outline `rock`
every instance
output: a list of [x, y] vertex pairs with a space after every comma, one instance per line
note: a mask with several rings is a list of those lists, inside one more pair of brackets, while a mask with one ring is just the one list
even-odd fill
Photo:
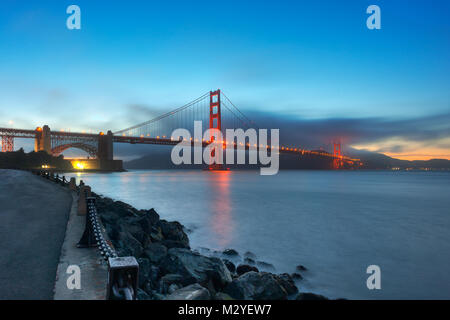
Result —
[[286, 300], [288, 295], [285, 289], [281, 286], [279, 282], [273, 274], [264, 272], [259, 273], [251, 271], [244, 274], [238, 278], [233, 280], [225, 289], [224, 292], [230, 295], [232, 298], [242, 300]]
[[299, 293], [296, 298], [296, 300], [327, 300], [329, 299], [321, 295], [312, 293]]
[[256, 264], [255, 260], [252, 259], [247, 257], [247, 258], [244, 259], [244, 262], [249, 265], [254, 265]]
[[223, 292], [219, 292], [214, 295], [214, 300], [222, 300], [220, 301], [229, 300], [234, 300], [231, 296]]
[[236, 271], [236, 267], [235, 266], [231, 261], [226, 259], [222, 259], [225, 265], [230, 272], [233, 273]]
[[168, 294], [172, 294], [174, 292], [179, 289], [179, 286], [175, 284], [171, 284], [168, 289], [167, 292]]
[[169, 249], [174, 248], [184, 248], [189, 249], [189, 244], [188, 244], [185, 242], [173, 240], [164, 240], [160, 242]]
[[237, 256], [239, 255], [237, 251], [233, 249], [226, 249], [222, 252], [224, 255], [231, 256]]
[[307, 271], [307, 268], [302, 265], [298, 265], [296, 268], [296, 270], [301, 271]]
[[262, 269], [271, 270], [271, 271], [275, 270], [275, 268], [272, 264], [262, 261], [258, 261], [257, 260], [256, 265]]
[[304, 277], [300, 274], [298, 273], [294, 273], [290, 275], [292, 276], [291, 277], [296, 280], [302, 280], [303, 278]]
[[[161, 294], [162, 293], [170, 293], [169, 289], [172, 284], [179, 285], [183, 286], [182, 285], [184, 281], [183, 276], [182, 276], [178, 274], [168, 274], [160, 278], [160, 285], [159, 285]], [[177, 288], [178, 290], [178, 285]]]
[[155, 242], [159, 242], [164, 240], [164, 236], [163, 235], [160, 227], [158, 226], [154, 227], [152, 227], [150, 234], [151, 241]]
[[144, 252], [144, 254], [149, 260], [150, 261], [155, 264], [159, 264], [165, 257], [167, 254], [167, 248], [163, 245], [159, 243], [151, 243]]
[[[139, 212], [140, 216], [144, 219], [151, 225], [155, 225], [160, 219], [160, 218], [157, 212], [152, 208], [153, 209], [145, 210], [139, 210]], [[148, 228], [147, 230], [143, 230], [148, 232], [149, 230]], [[144, 225], [143, 226], [144, 228]]]
[[196, 283], [182, 288], [175, 291], [171, 294], [166, 297], [167, 300], [210, 300], [210, 294], [208, 290]]
[[276, 278], [276, 279], [283, 288], [284, 288], [288, 295], [292, 295], [298, 292], [298, 289], [295, 284], [294, 281], [289, 274], [285, 273], [284, 273], [274, 277]]
[[183, 243], [184, 247], [189, 248], [189, 241], [188, 237], [185, 232], [184, 233], [183, 227], [180, 223], [176, 221], [172, 222], [168, 222], [165, 220], [160, 220], [159, 223], [160, 227], [165, 240], [170, 240], [177, 241]]
[[140, 242], [130, 234], [126, 232], [120, 232], [119, 237], [119, 245], [123, 252], [124, 251], [129, 252], [129, 255], [133, 256], [137, 258], [140, 257], [143, 251], [143, 248]]
[[259, 272], [258, 268], [249, 265], [243, 264], [244, 265], [239, 265], [236, 269], [236, 273], [239, 275], [241, 275], [251, 271], [255, 272]]
[[108, 208], [111, 210], [122, 217], [135, 217], [137, 212], [137, 210], [135, 208], [128, 204], [121, 201], [116, 201]]
[[151, 294], [154, 290], [158, 290], [160, 288], [150, 281], [145, 281], [141, 288], [151, 296]]
[[151, 300], [150, 294], [149, 296], [145, 291], [138, 288], [137, 293], [137, 297], [136, 295], [137, 300]]
[[148, 276], [148, 280], [155, 284], [157, 283], [160, 276], [160, 271], [159, 267], [155, 265], [151, 265], [150, 268], [149, 274]]
[[116, 242], [114, 241], [118, 241], [120, 237], [120, 230], [117, 228], [112, 224], [107, 223], [103, 222], [104, 226], [105, 224], [106, 233], [107, 233], [110, 240]]
[[137, 261], [139, 265], [139, 278], [138, 276], [139, 282], [139, 287], [143, 287], [145, 283], [149, 277], [150, 271], [150, 263], [148, 259], [144, 258], [138, 258]]
[[212, 283], [214, 289], [219, 290], [231, 282], [231, 275], [223, 261], [215, 257], [207, 257], [191, 251], [187, 249], [178, 248], [168, 249], [168, 254], [161, 264], [161, 268], [164, 273], [170, 273], [179, 274], [183, 276], [184, 285], [192, 284], [197, 282], [207, 287]]
[[249, 251], [247, 251], [244, 253], [244, 257], [247, 258], [249, 258], [254, 260], [256, 259], [256, 255], [253, 253]]
[[156, 291], [152, 291], [151, 296], [153, 300], [165, 300], [166, 298], [166, 296]]

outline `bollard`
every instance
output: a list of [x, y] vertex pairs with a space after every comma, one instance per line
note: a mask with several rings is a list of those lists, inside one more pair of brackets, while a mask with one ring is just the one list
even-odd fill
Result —
[[128, 257], [117, 257], [108, 259], [108, 267], [107, 300], [136, 300], [136, 296], [138, 285], [139, 266], [135, 257], [132, 256]]
[[86, 215], [87, 211], [86, 198], [91, 196], [91, 189], [90, 187], [83, 184], [80, 188], [80, 191], [78, 201], [78, 210], [77, 215], [82, 216], [82, 215]]
[[69, 189], [73, 191], [76, 191], [77, 189], [76, 183], [76, 179], [73, 177], [71, 177], [70, 180], [69, 185]]

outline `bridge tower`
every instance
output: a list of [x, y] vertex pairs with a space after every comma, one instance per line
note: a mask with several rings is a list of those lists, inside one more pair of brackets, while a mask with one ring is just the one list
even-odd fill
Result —
[[44, 125], [43, 128], [39, 127], [36, 129], [35, 144], [35, 149], [34, 147], [35, 152], [41, 151], [45, 151], [49, 154], [51, 154], [51, 133], [50, 129], [48, 125]]
[[342, 166], [342, 162], [341, 143], [339, 142], [333, 142], [333, 153], [334, 157], [333, 164], [333, 169], [340, 169]]
[[[210, 106], [209, 125], [209, 129], [217, 129], [221, 132], [221, 98], [220, 89], [214, 91], [210, 91]], [[222, 164], [210, 164], [209, 167], [210, 170], [218, 169], [218, 170], [222, 169]], [[215, 157], [215, 150], [212, 150], [211, 157]], [[210, 138], [211, 144], [214, 140], [214, 136], [211, 136]]]
[[113, 160], [113, 135], [111, 131], [108, 131], [106, 135], [102, 132], [99, 133], [98, 144], [98, 153], [97, 155], [99, 160]]
[[1, 142], [2, 146], [1, 148], [1, 152], [13, 152], [14, 150], [14, 137], [5, 135], [2, 135], [1, 138]]

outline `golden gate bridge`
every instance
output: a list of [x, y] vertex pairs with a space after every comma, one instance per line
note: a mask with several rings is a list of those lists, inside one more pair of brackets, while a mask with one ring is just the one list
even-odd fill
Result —
[[[44, 151], [54, 156], [58, 156], [71, 147], [80, 149], [88, 153], [89, 157], [98, 159], [102, 161], [113, 161], [113, 143], [168, 145], [176, 145], [182, 141], [171, 136], [174, 130], [180, 128], [193, 132], [194, 121], [201, 121], [209, 129], [217, 129], [223, 133], [226, 129], [257, 129], [257, 125], [240, 111], [220, 89], [206, 93], [185, 105], [155, 118], [115, 132], [110, 131], [97, 134], [61, 131], [53, 131], [46, 125], [33, 130], [10, 128], [0, 128], [0, 132], [2, 147], [1, 152], [14, 152], [14, 138], [27, 138], [35, 140], [35, 152]], [[235, 141], [214, 141], [214, 136], [209, 139], [202, 139], [201, 143], [203, 148], [212, 143], [221, 143], [226, 148], [253, 150], [257, 151], [262, 148], [282, 154], [292, 154], [301, 157], [305, 156], [331, 159], [332, 168], [337, 169], [345, 167], [358, 167], [361, 162], [357, 159], [353, 159], [342, 154], [340, 142], [333, 142], [333, 152], [310, 150], [290, 145], [273, 146], [269, 144], [265, 145], [261, 144], [239, 143]], [[190, 141], [183, 141], [193, 145], [200, 142], [191, 137]]]

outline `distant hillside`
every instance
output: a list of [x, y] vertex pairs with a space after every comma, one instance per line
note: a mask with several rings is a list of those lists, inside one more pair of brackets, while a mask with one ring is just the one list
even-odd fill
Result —
[[371, 152], [366, 150], [349, 149], [347, 152], [348, 155], [352, 157], [361, 159], [363, 163], [363, 167], [369, 169], [385, 169], [398, 168], [405, 169], [409, 168], [416, 169], [428, 168], [433, 169], [442, 169], [446, 170], [450, 169], [450, 160], [442, 159], [420, 160], [409, 161], [407, 160], [402, 160], [390, 157], [380, 153]]
[[[450, 161], [443, 159], [436, 159], [425, 161], [420, 160], [414, 161], [400, 160], [378, 153], [363, 150], [349, 149], [345, 153], [352, 157], [361, 159], [364, 169], [384, 169], [399, 168], [403, 169], [410, 168], [421, 169], [421, 168], [444, 169], [450, 169]], [[123, 166], [127, 169], [186, 169], [205, 168], [205, 165], [181, 165], [177, 166], [173, 164], [170, 158], [170, 151], [165, 152], [156, 152], [131, 161], [125, 162]], [[331, 161], [326, 159], [322, 159], [303, 157], [301, 158], [296, 155], [280, 155], [280, 169], [331, 169]], [[227, 165], [233, 169], [257, 169], [260, 165]]]

